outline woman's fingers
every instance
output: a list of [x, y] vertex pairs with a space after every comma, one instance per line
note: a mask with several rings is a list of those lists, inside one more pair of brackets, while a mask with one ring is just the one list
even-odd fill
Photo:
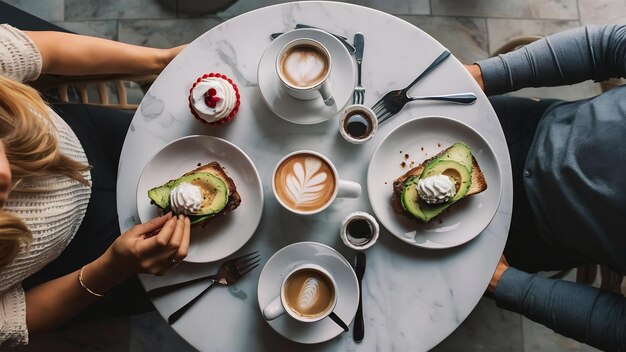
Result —
[[131, 230], [137, 236], [144, 235], [159, 229], [159, 228], [163, 227], [166, 222], [172, 218], [172, 213], [170, 212], [162, 216], [152, 219], [145, 223], [134, 226]]
[[183, 260], [187, 256], [189, 247], [190, 239], [190, 220], [188, 217], [184, 217], [183, 221], [178, 222], [183, 222], [183, 228], [182, 239], [177, 251], [174, 255], [173, 258], [179, 262]]
[[173, 253], [174, 251], [169, 245], [177, 224], [177, 217], [171, 217], [162, 227], [157, 235], [146, 239], [138, 240], [137, 243], [138, 250], [142, 257], [146, 257], [158, 254], [164, 251], [169, 251]]

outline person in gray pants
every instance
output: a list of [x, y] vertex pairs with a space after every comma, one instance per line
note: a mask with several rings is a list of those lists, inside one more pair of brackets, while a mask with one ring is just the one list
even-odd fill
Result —
[[533, 273], [540, 271], [563, 270], [587, 264], [603, 264], [622, 274], [626, 273], [626, 86], [620, 86], [593, 98], [575, 101], [537, 100], [499, 95], [526, 87], [553, 86], [577, 83], [590, 79], [601, 81], [611, 78], [626, 77], [626, 26], [609, 25], [583, 27], [548, 36], [518, 50], [465, 66], [488, 95], [504, 131], [509, 149], [513, 171], [514, 199], [511, 226], [503, 257], [498, 266], [487, 291], [500, 307], [517, 312], [566, 336], [604, 350], [626, 351], [626, 299], [622, 296], [577, 283], [542, 278]]

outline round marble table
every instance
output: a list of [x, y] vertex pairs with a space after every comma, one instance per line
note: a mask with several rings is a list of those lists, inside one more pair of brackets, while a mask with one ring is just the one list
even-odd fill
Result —
[[[252, 238], [238, 254], [259, 250], [264, 264], [278, 249], [295, 242], [314, 241], [332, 246], [352, 262], [355, 253], [343, 245], [338, 232], [340, 221], [348, 213], [359, 210], [373, 213], [367, 195], [366, 176], [370, 158], [383, 137], [400, 124], [414, 117], [428, 115], [444, 115], [461, 120], [480, 132], [495, 150], [502, 172], [502, 196], [496, 215], [481, 235], [466, 244], [446, 250], [429, 250], [410, 246], [383, 229], [377, 244], [367, 250], [368, 264], [363, 285], [366, 336], [361, 344], [354, 344], [351, 333], [342, 334], [327, 342], [315, 345], [300, 345], [281, 337], [263, 320], [258, 306], [256, 290], [261, 266], [233, 287], [216, 287], [172, 326], [187, 341], [198, 350], [329, 350], [383, 350], [418, 351], [433, 348], [459, 326], [481, 298], [504, 247], [510, 223], [512, 204], [511, 168], [504, 136], [491, 105], [459, 61], [451, 57], [411, 90], [415, 95], [473, 92], [479, 97], [471, 106], [421, 102], [410, 104], [395, 117], [382, 125], [372, 140], [362, 145], [350, 145], [339, 136], [337, 118], [313, 125], [296, 125], [277, 117], [265, 106], [257, 84], [257, 64], [264, 50], [270, 43], [269, 34], [293, 29], [296, 23], [315, 25], [352, 39], [357, 30], [365, 35], [363, 82], [366, 89], [365, 104], [370, 106], [388, 90], [403, 87], [428, 66], [444, 47], [417, 27], [388, 14], [352, 4], [324, 2], [301, 2], [261, 8], [232, 19], [210, 30], [191, 43], [160, 75], [143, 100], [133, 119], [123, 148], [118, 177], [117, 204], [122, 232], [137, 223], [136, 188], [141, 171], [152, 156], [170, 141], [191, 134], [213, 135], [230, 141], [245, 151], [255, 163], [262, 181], [265, 199], [262, 219]], [[304, 217], [291, 214], [278, 204], [271, 191], [271, 174], [276, 162], [284, 155], [296, 149], [312, 149], [327, 155], [335, 163], [342, 178], [359, 182], [363, 187], [361, 198], [339, 200], [319, 215]], [[238, 116], [225, 126], [203, 126], [192, 118], [187, 105], [187, 94], [192, 81], [204, 72], [222, 72], [235, 80], [241, 89], [242, 103]], [[164, 277], [142, 275], [141, 279], [146, 289], [214, 273], [219, 263], [184, 263]], [[165, 318], [201, 291], [203, 285], [196, 285], [153, 301], [159, 311]]]

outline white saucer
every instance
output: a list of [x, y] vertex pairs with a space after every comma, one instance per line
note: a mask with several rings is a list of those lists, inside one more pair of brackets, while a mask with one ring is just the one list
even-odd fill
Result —
[[198, 167], [198, 163], [206, 164], [213, 161], [219, 162], [228, 176], [232, 178], [242, 199], [240, 206], [232, 212], [211, 220], [206, 226], [192, 226], [189, 252], [185, 262], [210, 262], [222, 259], [237, 251], [252, 237], [259, 223], [263, 208], [263, 190], [257, 170], [250, 158], [239, 148], [228, 141], [213, 136], [193, 135], [175, 140], [156, 153], [144, 168], [138, 182], [137, 191], [137, 209], [141, 223], [146, 222], [159, 215], [157, 206], [151, 205], [147, 194], [148, 190], [176, 178]]
[[[280, 288], [283, 277], [298, 265], [306, 263], [314, 263], [327, 269], [336, 280], [338, 288], [337, 304], [334, 311], [348, 326], [355, 316], [358, 304], [359, 290], [357, 278], [351, 266], [345, 258], [334, 249], [324, 244], [313, 242], [300, 242], [286, 246], [275, 253], [266, 263], [260, 275], [258, 283], [258, 300], [261, 311], [276, 297], [280, 294]], [[313, 323], [304, 323], [296, 320], [286, 314], [267, 322], [271, 327], [284, 337], [296, 342], [310, 344], [323, 342], [331, 339], [342, 333], [343, 329], [328, 317]]]
[[[258, 69], [258, 83], [261, 94], [267, 106], [279, 117], [296, 124], [315, 124], [325, 121], [338, 114], [349, 101], [356, 83], [356, 76], [354, 64], [352, 57], [340, 41], [331, 35], [323, 31], [315, 29], [297, 29], [286, 33], [275, 39], [265, 50], [260, 59]], [[331, 86], [336, 103], [331, 106], [326, 106], [321, 97], [313, 100], [297, 100], [286, 93], [277, 75], [275, 65], [276, 57], [283, 46], [296, 38], [308, 38], [316, 40], [323, 44], [330, 52], [332, 59], [332, 65], [330, 77]]]
[[[383, 226], [396, 237], [411, 245], [424, 248], [439, 249], [454, 247], [466, 243], [480, 234], [489, 224], [495, 215], [499, 205], [502, 191], [501, 171], [497, 157], [488, 143], [478, 132], [466, 124], [450, 117], [429, 116], [415, 118], [400, 125], [386, 136], [374, 152], [368, 169], [367, 184], [370, 202], [376, 216]], [[394, 212], [390, 201], [393, 190], [393, 181], [411, 169], [410, 161], [416, 166], [458, 141], [462, 141], [469, 145], [486, 179], [487, 189], [483, 192], [461, 200], [437, 218], [427, 223], [420, 223]], [[404, 160], [407, 164], [404, 168], [400, 165]], [[408, 159], [403, 158], [405, 154], [409, 155]]]

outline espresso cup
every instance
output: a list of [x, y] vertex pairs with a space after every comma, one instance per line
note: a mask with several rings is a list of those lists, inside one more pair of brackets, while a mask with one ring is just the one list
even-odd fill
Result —
[[299, 150], [291, 153], [283, 157], [277, 164], [273, 172], [272, 186], [275, 197], [282, 206], [294, 213], [302, 215], [309, 215], [321, 212], [325, 209], [337, 198], [358, 198], [361, 193], [361, 187], [358, 183], [339, 179], [337, 170], [330, 160], [323, 155], [314, 151], [306, 150]]
[[345, 245], [355, 250], [364, 250], [372, 246], [378, 239], [380, 230], [379, 225], [375, 218], [371, 215], [365, 212], [358, 211], [349, 214], [341, 221], [340, 236]]
[[339, 123], [339, 127], [340, 133], [345, 140], [351, 143], [356, 144], [364, 143], [372, 138], [378, 127], [378, 121], [375, 113], [367, 106], [359, 104], [355, 104], [347, 107], [342, 112]]
[[282, 282], [280, 290], [280, 295], [271, 301], [267, 306], [263, 308], [263, 315], [266, 320], [272, 320], [286, 313], [296, 320], [303, 322], [316, 322], [328, 316], [335, 308], [337, 301], [337, 288], [335, 280], [329, 272], [319, 265], [313, 264], [302, 264], [295, 268], [286, 275]]
[[297, 99], [304, 100], [310, 100], [315, 99], [321, 96], [326, 106], [332, 106], [335, 102], [329, 79], [332, 66], [332, 60], [328, 49], [319, 42], [315, 40], [306, 38], [300, 38], [289, 42], [280, 50], [276, 60], [276, 71], [283, 87], [289, 95]]

